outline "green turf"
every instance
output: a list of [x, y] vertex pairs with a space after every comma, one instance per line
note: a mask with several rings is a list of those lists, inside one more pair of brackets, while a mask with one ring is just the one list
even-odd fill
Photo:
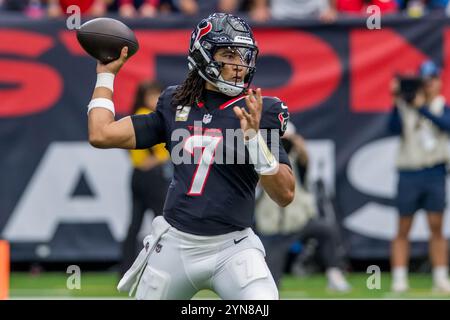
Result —
[[[347, 276], [353, 288], [351, 292], [346, 294], [340, 294], [329, 292], [326, 288], [326, 278], [320, 274], [302, 278], [287, 276], [283, 279], [280, 293], [281, 299], [400, 299], [450, 299], [450, 295], [437, 294], [431, 291], [431, 277], [427, 274], [410, 274], [410, 292], [398, 295], [389, 292], [390, 284], [390, 275], [386, 273], [381, 274], [381, 289], [368, 290], [366, 284], [369, 275], [362, 273], [354, 273]], [[116, 286], [119, 277], [114, 273], [97, 273], [87, 272], [81, 274], [81, 289], [68, 290], [66, 284], [69, 275], [62, 273], [43, 273], [36, 275], [16, 272], [11, 274], [10, 289], [10, 297], [14, 299], [43, 298], [61, 299], [74, 298], [127, 298], [126, 294], [116, 292]], [[218, 298], [213, 292], [205, 290], [198, 293], [194, 298]]]

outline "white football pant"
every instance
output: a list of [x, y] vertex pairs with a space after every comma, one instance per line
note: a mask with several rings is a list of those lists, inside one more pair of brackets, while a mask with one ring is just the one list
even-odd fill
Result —
[[182, 232], [170, 226], [154, 247], [149, 256], [148, 262], [142, 274], [136, 292], [136, 299], [190, 299], [199, 291], [205, 289], [212, 290], [223, 299], [251, 300], [268, 299], [278, 299], [278, 290], [265, 261], [265, 253], [264, 248], [259, 238], [250, 228], [217, 236], [198, 236]]

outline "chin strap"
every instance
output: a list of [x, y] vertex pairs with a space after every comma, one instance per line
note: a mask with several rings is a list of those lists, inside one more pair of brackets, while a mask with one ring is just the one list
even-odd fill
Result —
[[[244, 87], [240, 87], [232, 84], [224, 80], [223, 80], [222, 76], [219, 76], [219, 80], [222, 80], [217, 82], [216, 87], [223, 93], [229, 96], [235, 97], [242, 93], [245, 89]], [[244, 85], [243, 81], [240, 84]]]

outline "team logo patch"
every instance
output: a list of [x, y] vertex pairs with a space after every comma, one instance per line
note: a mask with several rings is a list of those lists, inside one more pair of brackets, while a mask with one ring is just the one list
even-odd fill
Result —
[[205, 124], [206, 124], [210, 123], [212, 119], [212, 115], [210, 114], [205, 114], [203, 117], [202, 123], [203, 122]]
[[184, 106], [184, 107], [180, 105], [181, 106], [177, 106], [176, 112], [175, 121], [187, 121], [191, 108], [190, 106]]
[[280, 114], [279, 112], [278, 118], [280, 122], [281, 126], [281, 131], [285, 132], [286, 130], [289, 118], [289, 113], [281, 112]]

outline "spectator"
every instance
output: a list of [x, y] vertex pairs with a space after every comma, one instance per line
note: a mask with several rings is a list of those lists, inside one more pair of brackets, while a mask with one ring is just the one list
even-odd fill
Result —
[[319, 217], [314, 197], [307, 189], [306, 177], [308, 166], [308, 156], [303, 138], [295, 133], [293, 126], [290, 122], [282, 141], [284, 146], [290, 158], [295, 176], [299, 182], [296, 186], [294, 201], [285, 208], [278, 207], [264, 192], [258, 198], [256, 209], [256, 228], [266, 249], [266, 261], [278, 286], [282, 275], [289, 250], [294, 242], [298, 240], [303, 242], [309, 239], [316, 239], [318, 243], [318, 252], [326, 271], [329, 289], [341, 292], [350, 291], [350, 286], [347, 282], [339, 266], [341, 264], [337, 253], [337, 235], [332, 226]]
[[67, 8], [72, 5], [76, 5], [80, 8], [81, 14], [99, 17], [104, 15], [107, 11], [107, 7], [114, 0], [47, 0], [47, 13], [49, 17], [60, 17], [67, 14]]
[[243, 0], [172, 0], [173, 5], [176, 11], [178, 11], [186, 15], [194, 16], [197, 15], [203, 15], [218, 11], [228, 13], [237, 12]]
[[397, 0], [400, 9], [408, 9], [408, 7], [419, 4], [420, 5], [424, 8], [428, 10], [445, 10], [449, 2], [449, 0]]
[[28, 3], [28, 5], [25, 11], [25, 15], [31, 18], [40, 18], [44, 16], [44, 12], [45, 12], [42, 5], [41, 0], [29, 0]]
[[427, 8], [430, 10], [445, 10], [449, 2], [449, 0], [430, 0], [428, 1], [427, 2]]
[[389, 120], [389, 128], [391, 132], [400, 135], [400, 146], [397, 156], [397, 169], [399, 173], [399, 177], [396, 202], [399, 215], [397, 234], [392, 243], [391, 260], [392, 280], [392, 290], [396, 292], [403, 292], [409, 289], [407, 273], [409, 257], [409, 242], [408, 237], [415, 213], [420, 209], [426, 210], [430, 233], [430, 259], [433, 266], [433, 278], [434, 288], [450, 294], [450, 283], [448, 279], [448, 256], [447, 241], [442, 234], [443, 216], [446, 199], [446, 166], [449, 160], [449, 154], [450, 110], [447, 105], [445, 99], [440, 93], [442, 85], [439, 68], [431, 61], [426, 61], [421, 65], [420, 74], [423, 85], [405, 85], [412, 81], [394, 82], [393, 91], [396, 102]]
[[140, 1], [128, 0], [118, 0], [119, 8], [119, 13], [121, 17], [127, 18], [131, 18], [135, 17], [139, 15], [143, 17], [154, 17], [157, 15], [160, 2], [159, 0], [144, 0]]
[[[138, 150], [131, 150], [130, 153], [134, 169], [133, 170], [131, 182], [132, 196], [132, 216], [126, 238], [123, 244], [123, 258], [120, 268], [121, 275], [123, 275], [131, 265], [136, 257], [137, 245], [137, 237], [143, 221], [144, 215], [147, 210], [152, 210], [155, 217], [161, 215], [171, 174], [170, 169], [169, 153], [165, 148], [164, 144], [158, 144], [150, 149]], [[155, 111], [157, 102], [163, 86], [156, 82], [144, 82], [140, 84], [137, 92], [133, 110], [133, 114], [147, 114]]]
[[417, 0], [413, 1], [405, 1], [405, 10], [410, 17], [416, 18], [420, 17], [424, 15], [426, 10], [424, 2], [420, 0]]
[[218, 4], [217, 9], [222, 12], [229, 13], [233, 13], [241, 11], [246, 11], [246, 9], [248, 2], [247, 0], [220, 0], [222, 1], [218, 1]]
[[0, 9], [3, 7], [4, 10], [21, 12], [27, 16], [31, 18], [40, 18], [44, 16], [44, 12], [43, 5], [41, 0], [0, 0]]
[[339, 13], [352, 14], [366, 14], [367, 6], [372, 5], [377, 5], [380, 9], [381, 13], [394, 13], [398, 12], [398, 5], [396, 0], [372, 0], [368, 1], [362, 0], [335, 0], [336, 8]]
[[414, 17], [421, 17], [426, 13], [432, 11], [439, 11], [445, 12], [449, 2], [448, 0], [398, 0], [399, 7], [407, 12], [409, 16]]
[[25, 11], [30, 2], [29, 0], [3, 0], [3, 5], [2, 5], [5, 10], [12, 11], [21, 11], [21, 12]]
[[159, 4], [158, 9], [159, 13], [164, 14], [169, 14], [173, 13], [175, 9], [173, 5], [172, 0], [159, 0]]
[[267, 0], [255, 0], [250, 11], [250, 15], [253, 20], [260, 22], [264, 22], [271, 18], [278, 19], [293, 19], [314, 18], [318, 18], [322, 21], [327, 22], [331, 22], [335, 21], [337, 16], [333, 0], [284, 0], [270, 1], [270, 5]]

